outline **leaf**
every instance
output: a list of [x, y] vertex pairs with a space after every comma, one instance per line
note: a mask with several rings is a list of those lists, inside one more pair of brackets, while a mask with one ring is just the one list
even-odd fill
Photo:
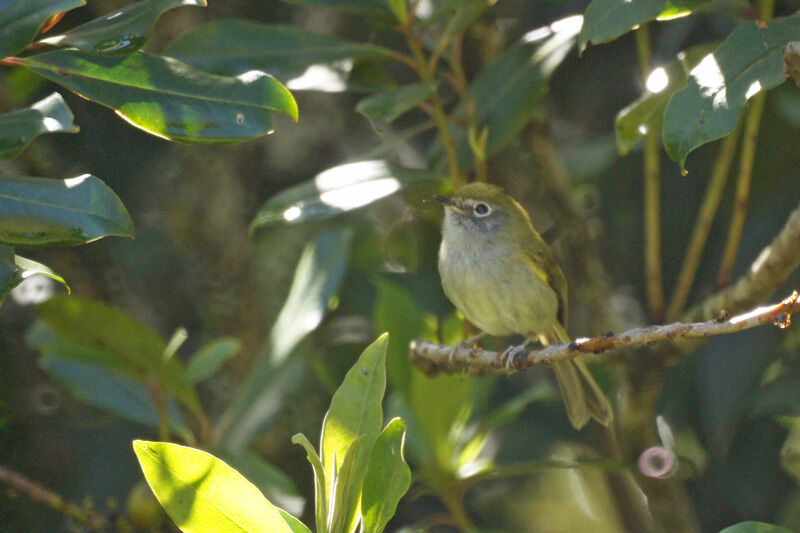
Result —
[[746, 22], [738, 26], [726, 39], [715, 52], [708, 55], [691, 71], [687, 86], [671, 98], [664, 112], [664, 143], [667, 153], [683, 168], [688, 154], [697, 147], [726, 135], [736, 127], [748, 99], [760, 92], [777, 86], [786, 79], [783, 62], [783, 51], [787, 43], [800, 34], [800, 15], [772, 21], [768, 27], [762, 29], [754, 22]]
[[[361, 453], [362, 444], [369, 437], [361, 436], [352, 442], [334, 476], [331, 489], [333, 496], [329, 505], [329, 516], [330, 531], [340, 531], [348, 533], [354, 533], [358, 522], [362, 482], [368, 451]], [[357, 457], [362, 458], [356, 463]], [[369, 445], [375, 439], [370, 439]]]
[[150, 37], [155, 23], [164, 12], [179, 6], [206, 6], [206, 0], [145, 0], [131, 4], [56, 36], [43, 39], [39, 42], [56, 46], [66, 45], [78, 48], [92, 53], [113, 55], [130, 53], [141, 48]]
[[769, 417], [780, 416], [800, 416], [800, 391], [797, 386], [797, 373], [780, 377], [772, 381], [753, 393], [753, 398], [746, 403], [749, 413], [753, 416]]
[[124, 56], [99, 56], [76, 50], [64, 49], [19, 59], [23, 66], [87, 98], [113, 109], [123, 118], [135, 126], [160, 137], [181, 142], [209, 144], [236, 142], [264, 135], [271, 131], [271, 112], [278, 111], [297, 121], [297, 105], [289, 91], [267, 73], [254, 70], [237, 77], [223, 77], [205, 73], [177, 60], [153, 55], [140, 51]]
[[12, 157], [23, 151], [32, 141], [37, 136], [45, 133], [62, 132], [75, 133], [80, 130], [73, 122], [73, 115], [62, 97], [58, 93], [54, 93], [44, 99], [32, 105], [28, 108], [0, 115], [0, 159]]
[[623, 109], [618, 113], [615, 122], [617, 148], [619, 155], [623, 156], [630, 152], [647, 131], [661, 131], [662, 127], [664, 110], [671, 96], [680, 89], [686, 86], [688, 72], [698, 64], [717, 44], [713, 43], [696, 46], [678, 54], [677, 59], [664, 66], [653, 70], [648, 77], [648, 84], [656, 83], [655, 77], [663, 77], [667, 84], [662, 87], [660, 83], [654, 86], [660, 90], [652, 91], [647, 88], [640, 98]]
[[[344, 524], [342, 531], [351, 531], [357, 517], [363, 476], [371, 448], [381, 429], [383, 417], [381, 405], [386, 385], [385, 362], [388, 337], [385, 333], [364, 350], [356, 363], [347, 373], [341, 385], [334, 395], [323, 423], [320, 448], [323, 466], [326, 473], [339, 472], [351, 446], [360, 438], [364, 439], [353, 459], [353, 471], [350, 475], [351, 490], [346, 498], [346, 507], [352, 515]], [[326, 479], [326, 492], [330, 494], [333, 479]]]
[[26, 48], [33, 40], [48, 20], [55, 15], [75, 8], [85, 4], [84, 0], [5, 0], [0, 5], [0, 58], [12, 56]]
[[429, 82], [405, 85], [397, 88], [381, 91], [359, 102], [355, 110], [369, 118], [378, 132], [383, 132], [396, 118], [430, 98], [436, 92], [437, 82]]
[[15, 256], [14, 260], [17, 266], [21, 271], [23, 279], [36, 274], [44, 275], [63, 285], [69, 295], [71, 293], [71, 289], [65, 279], [45, 265], [35, 261], [19, 256]]
[[278, 508], [278, 510], [282, 517], [289, 527], [293, 533], [311, 533], [311, 530], [301, 522], [301, 521], [282, 509]]
[[217, 430], [224, 448], [231, 451], [243, 451], [280, 408], [283, 397], [295, 387], [301, 370], [300, 362], [289, 357], [298, 344], [322, 322], [330, 299], [337, 291], [346, 271], [349, 258], [352, 233], [349, 229], [335, 229], [321, 232], [316, 240], [307, 245], [298, 263], [287, 299], [274, 325], [265, 351], [258, 358], [243, 385], [238, 388], [237, 394], [218, 423]]
[[240, 351], [242, 346], [240, 342], [234, 338], [220, 338], [208, 343], [195, 353], [189, 361], [186, 369], [185, 378], [189, 383], [197, 383], [206, 379], [216, 374], [225, 362]]
[[305, 504], [305, 498], [301, 496], [295, 484], [288, 475], [255, 453], [249, 451], [239, 454], [229, 454], [222, 451], [214, 453], [241, 473], [261, 491], [268, 500], [278, 507], [286, 510], [290, 513], [301, 515]]
[[726, 528], [720, 531], [719, 533], [792, 533], [790, 530], [780, 526], [754, 521], [745, 521]]
[[133, 236], [132, 222], [120, 199], [97, 177], [86, 174], [78, 177], [62, 180], [40, 178], [0, 176], [0, 242], [19, 247], [65, 246], [88, 243], [106, 236]]
[[[53, 349], [44, 348], [44, 355], [38, 360], [38, 365], [44, 372], [67, 388], [74, 397], [87, 404], [128, 420], [155, 428], [159, 427], [159, 417], [151, 395], [145, 387], [140, 383], [94, 366], [80, 363], [60, 357], [61, 353], [57, 347]], [[176, 404], [170, 400], [168, 409], [170, 429], [184, 438], [191, 434]]]
[[283, 0], [287, 3], [291, 4], [321, 7], [328, 7], [368, 14], [390, 14], [387, 6], [385, 0]]
[[396, 417], [383, 429], [372, 448], [362, 488], [362, 520], [365, 533], [381, 533], [394, 514], [398, 503], [410, 486], [411, 473], [404, 457], [405, 425], [402, 419]]
[[317, 175], [313, 179], [275, 195], [260, 208], [251, 224], [251, 231], [275, 225], [294, 224], [322, 220], [365, 206], [386, 197], [407, 186], [426, 183], [437, 183], [444, 182], [445, 178], [439, 174], [423, 170], [409, 169], [381, 160], [371, 160], [343, 164], [326, 170]]
[[260, 493], [256, 487], [223, 461], [203, 451], [171, 443], [134, 440], [133, 448], [146, 479], [156, 497], [179, 528], [187, 533], [215, 531], [272, 532], [292, 532], [278, 510]]
[[[312, 66], [327, 66], [338, 72], [343, 81], [349, 72], [350, 60], [387, 57], [393, 52], [377, 46], [350, 42], [301, 30], [291, 26], [272, 24], [259, 24], [244, 20], [218, 20], [196, 27], [181, 35], [167, 46], [163, 54], [177, 59], [204, 71], [220, 75], [238, 75], [253, 69], [263, 70], [288, 84], [307, 73]], [[307, 86], [308, 89], [330, 90], [321, 82], [319, 87]]]
[[637, 0], [633, 2], [629, 0], [592, 0], [584, 13], [584, 23], [579, 36], [579, 50], [583, 51], [589, 41], [595, 44], [608, 42], [634, 29], [640, 25], [658, 18], [665, 19], [686, 15], [700, 7], [713, 2], [715, 0]]
[[9, 292], [23, 281], [22, 271], [15, 262], [14, 248], [0, 244], [0, 306], [4, 302], [5, 298]]
[[[98, 302], [72, 297], [54, 297], [38, 306], [37, 310], [40, 317], [60, 340], [93, 349], [98, 355], [94, 362], [102, 365], [108, 370], [118, 372], [133, 379], [152, 377], [158, 378], [160, 386], [195, 412], [201, 410], [195, 389], [184, 381], [184, 370], [179, 360], [174, 357], [164, 360], [163, 355], [167, 346], [163, 338], [122, 311]], [[117, 363], [102, 363], [109, 360]]]
[[315, 513], [316, 527], [317, 531], [327, 531], [328, 499], [326, 490], [327, 482], [327, 475], [323, 466], [320, 458], [313, 446], [307, 438], [301, 432], [292, 436], [292, 443], [301, 445], [305, 449], [309, 463], [311, 464], [314, 473], [315, 491]]

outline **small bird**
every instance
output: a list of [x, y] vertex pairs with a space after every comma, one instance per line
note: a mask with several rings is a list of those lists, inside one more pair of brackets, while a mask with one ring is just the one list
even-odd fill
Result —
[[[473, 183], [461, 187], [451, 197], [435, 196], [446, 207], [438, 263], [444, 292], [465, 318], [480, 329], [481, 333], [459, 344], [473, 345], [482, 335], [505, 336], [519, 333], [527, 338], [522, 345], [509, 347], [502, 354], [509, 362], [537, 337], [545, 345], [570, 342], [566, 332], [567, 310], [567, 285], [566, 280], [550, 249], [533, 227], [528, 214], [520, 204], [498, 187], [482, 183]], [[612, 419], [611, 407], [583, 362], [577, 359], [554, 361], [553, 366], [571, 424], [579, 430], [592, 418], [607, 427]]]

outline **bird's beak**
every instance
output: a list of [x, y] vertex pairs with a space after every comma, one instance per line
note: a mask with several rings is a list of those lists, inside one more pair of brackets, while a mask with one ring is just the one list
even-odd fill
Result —
[[457, 200], [451, 197], [444, 196], [440, 195], [434, 195], [435, 199], [442, 203], [445, 208], [450, 208], [455, 210], [459, 212], [464, 212], [461, 203]]

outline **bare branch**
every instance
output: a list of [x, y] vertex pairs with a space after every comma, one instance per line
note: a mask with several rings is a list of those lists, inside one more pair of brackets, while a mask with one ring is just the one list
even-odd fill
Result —
[[534, 350], [512, 360], [508, 368], [498, 352], [464, 346], [452, 347], [419, 340], [413, 341], [410, 346], [410, 357], [412, 362], [426, 372], [445, 371], [454, 371], [464, 366], [479, 373], [493, 372], [498, 373], [511, 372], [533, 366], [550, 364], [554, 361], [570, 359], [586, 353], [598, 354], [607, 350], [631, 347], [681, 339], [702, 339], [717, 335], [733, 333], [766, 324], [774, 324], [783, 329], [789, 325], [792, 313], [800, 311], [800, 296], [796, 290], [792, 295], [777, 304], [761, 307], [732, 318], [723, 316], [711, 321], [692, 323], [675, 323], [668, 325], [637, 328], [618, 334], [611, 333], [591, 338], [578, 339], [568, 344], [553, 345], [540, 350]]

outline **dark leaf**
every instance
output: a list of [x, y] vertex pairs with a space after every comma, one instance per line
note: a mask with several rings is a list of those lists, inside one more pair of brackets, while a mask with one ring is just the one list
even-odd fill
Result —
[[53, 94], [27, 108], [9, 113], [0, 115], [0, 159], [14, 156], [21, 152], [35, 137], [44, 133], [61, 132], [74, 133], [80, 131], [73, 121], [73, 115], [61, 96], [57, 92]]
[[186, 378], [189, 383], [197, 383], [206, 379], [216, 374], [225, 362], [238, 353], [241, 349], [241, 344], [236, 338], [220, 338], [208, 343], [195, 353], [189, 361], [186, 370]]
[[4, 245], [0, 245], [0, 306], [2, 304], [9, 291], [21, 283], [23, 278], [21, 269], [16, 265], [14, 251], [12, 247]]
[[385, 0], [283, 0], [291, 4], [304, 5], [318, 7], [328, 7], [367, 14], [382, 14], [391, 15]]
[[790, 530], [780, 526], [760, 522], [750, 521], [745, 521], [726, 528], [720, 531], [719, 533], [792, 533]]
[[382, 132], [398, 117], [430, 98], [436, 92], [437, 82], [430, 82], [405, 85], [400, 87], [381, 91], [359, 102], [355, 109], [370, 119], [378, 132]]
[[0, 58], [12, 56], [26, 48], [33, 40], [49, 19], [58, 14], [75, 8], [85, 4], [84, 0], [6, 0], [0, 3]]

